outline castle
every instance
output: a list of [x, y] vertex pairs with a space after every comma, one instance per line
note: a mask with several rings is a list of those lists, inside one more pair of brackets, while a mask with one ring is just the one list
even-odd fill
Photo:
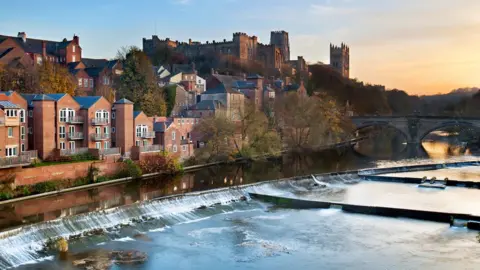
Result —
[[332, 44], [330, 44], [330, 66], [344, 77], [349, 79], [349, 73], [350, 69], [349, 62], [349, 48], [346, 44], [342, 43], [341, 46], [337, 46]]
[[169, 47], [183, 54], [188, 57], [195, 57], [205, 55], [210, 52], [218, 53], [223, 55], [232, 56], [242, 61], [257, 61], [264, 65], [265, 68], [280, 70], [283, 64], [290, 60], [290, 50], [288, 33], [284, 31], [271, 31], [270, 44], [261, 44], [256, 36], [250, 36], [245, 33], [238, 32], [233, 34], [233, 39], [229, 41], [225, 39], [220, 42], [215, 41], [203, 43], [189, 39], [188, 42], [173, 41], [168, 38], [163, 40], [154, 35], [149, 39], [143, 38], [143, 50], [148, 56], [152, 57], [159, 48], [165, 47]]

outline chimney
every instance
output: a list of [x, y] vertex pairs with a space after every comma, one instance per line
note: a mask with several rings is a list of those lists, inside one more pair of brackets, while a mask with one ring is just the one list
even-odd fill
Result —
[[193, 44], [192, 43], [192, 39], [189, 39], [189, 45]]
[[73, 38], [73, 42], [74, 41], [76, 45], [79, 45], [79, 37], [74, 34]]
[[42, 41], [42, 54], [45, 59], [46, 56], [46, 43], [43, 39]]
[[17, 37], [19, 38], [23, 38], [22, 39], [25, 44], [27, 37], [27, 36], [25, 32], [18, 32], [18, 33]]

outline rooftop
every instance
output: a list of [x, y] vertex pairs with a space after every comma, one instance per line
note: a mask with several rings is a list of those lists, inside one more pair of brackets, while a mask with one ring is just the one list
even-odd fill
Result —
[[87, 109], [89, 108], [102, 98], [101, 96], [77, 96], [73, 98], [78, 102], [76, 103], [79, 103], [82, 109]]

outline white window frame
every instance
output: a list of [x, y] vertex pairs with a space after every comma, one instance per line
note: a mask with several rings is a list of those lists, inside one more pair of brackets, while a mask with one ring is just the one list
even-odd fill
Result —
[[143, 146], [148, 146], [148, 140], [143, 140]]
[[25, 135], [26, 133], [25, 126], [21, 126], [20, 129], [20, 138], [21, 140], [25, 140]]
[[95, 134], [100, 135], [101, 133], [101, 128], [100, 127], [96, 127], [95, 130]]
[[59, 126], [59, 138], [61, 139], [65, 139], [66, 137], [66, 130], [65, 126]]
[[23, 142], [21, 145], [21, 152], [25, 152], [26, 150], [25, 149], [25, 145]]
[[93, 78], [92, 80], [90, 77], [89, 82], [90, 89], [91, 88], [95, 87], [94, 86]]
[[182, 150], [184, 153], [187, 149], [186, 145], [182, 145]]
[[106, 135], [110, 134], [109, 131], [109, 127], [107, 126], [106, 125], [103, 129], [104, 134]]
[[75, 126], [69, 126], [69, 134], [74, 135], [75, 131]]
[[100, 150], [101, 148], [101, 142], [96, 142], [95, 144], [95, 148]]
[[70, 141], [69, 144], [69, 149], [71, 150], [75, 150], [76, 148], [75, 141]]
[[8, 157], [16, 157], [17, 155], [17, 146], [8, 146], [6, 147], [5, 148], [5, 156]]
[[105, 141], [104, 144], [104, 149], [109, 149], [110, 148], [109, 145], [109, 141]]
[[65, 150], [66, 149], [66, 145], [64, 141], [61, 141], [59, 144], [59, 149], [61, 150]]
[[7, 132], [8, 138], [13, 138], [14, 133], [13, 128], [14, 127], [8, 127]]
[[136, 146], [140, 146], [140, 140], [136, 140], [135, 144]]
[[172, 140], [173, 142], [176, 138], [176, 132], [174, 131], [172, 131], [171, 135], [172, 133]]
[[172, 147], [172, 150], [175, 154], [177, 151], [177, 146], [175, 143]]
[[109, 116], [110, 116], [108, 111], [104, 110], [97, 110], [95, 113], [95, 118], [100, 119], [106, 119], [107, 123], [111, 122], [109, 120]]
[[82, 78], [78, 78], [78, 86], [82, 87], [83, 79]]
[[83, 80], [83, 84], [85, 88], [88, 88], [88, 78], [84, 78]]
[[20, 110], [19, 111], [20, 121], [21, 123], [25, 123], [26, 119], [25, 118], [26, 114], [25, 116], [25, 111], [26, 110], [22, 109]]
[[71, 118], [75, 117], [75, 111], [73, 109], [69, 108], [64, 108], [59, 111], [59, 122], [66, 122], [70, 120]]
[[17, 117], [18, 113], [17, 115], [17, 110], [15, 109], [6, 109], [5, 112], [6, 116], [9, 117]]

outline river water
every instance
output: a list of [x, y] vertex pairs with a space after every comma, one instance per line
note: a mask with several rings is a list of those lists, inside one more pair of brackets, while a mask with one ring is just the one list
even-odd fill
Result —
[[[452, 153], [446, 145], [424, 145], [426, 152], [419, 158], [403, 156], [393, 160], [376, 160], [352, 151], [331, 151], [314, 155], [285, 157], [278, 160], [209, 168], [174, 178], [160, 178], [103, 187], [3, 206], [0, 212], [0, 269], [15, 267], [19, 269], [74, 269], [72, 261], [76, 254], [92, 255], [113, 250], [139, 250], [149, 255], [146, 264], [131, 266], [113, 266], [112, 269], [290, 269], [294, 267], [311, 269], [479, 269], [479, 244], [473, 231], [451, 228], [447, 224], [349, 214], [334, 209], [320, 210], [299, 210], [279, 209], [271, 205], [248, 199], [248, 192], [353, 203], [479, 214], [478, 191], [453, 187], [446, 192], [420, 190], [413, 185], [361, 182], [355, 175], [336, 176], [321, 180], [327, 183], [326, 189], [313, 189], [311, 179], [296, 181], [267, 181], [291, 176], [399, 165], [478, 159], [471, 156], [438, 155], [439, 149], [446, 147], [448, 153]], [[39, 252], [43, 242], [52, 237], [77, 235], [98, 228], [106, 229], [106, 233], [80, 238], [69, 243], [70, 258], [61, 261], [54, 252]], [[429, 147], [435, 149], [434, 154], [429, 154]]]

